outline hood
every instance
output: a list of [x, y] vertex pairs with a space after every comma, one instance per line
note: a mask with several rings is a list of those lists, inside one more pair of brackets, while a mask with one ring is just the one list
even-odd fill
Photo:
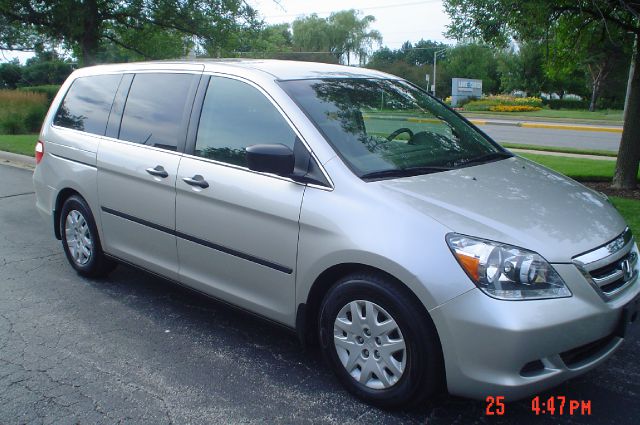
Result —
[[495, 162], [444, 172], [405, 178], [380, 181], [376, 183], [384, 190], [390, 191], [406, 205], [434, 219], [455, 232], [510, 244], [537, 252], [551, 262], [570, 262], [572, 257], [610, 241], [622, 232], [626, 226], [624, 220], [611, 204], [600, 194], [568, 178], [526, 159], [514, 157]]

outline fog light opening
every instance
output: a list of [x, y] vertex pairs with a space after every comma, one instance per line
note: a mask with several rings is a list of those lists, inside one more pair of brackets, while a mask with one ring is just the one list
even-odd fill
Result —
[[524, 377], [532, 377], [540, 374], [545, 370], [545, 366], [541, 360], [534, 360], [524, 365], [520, 371], [520, 375]]

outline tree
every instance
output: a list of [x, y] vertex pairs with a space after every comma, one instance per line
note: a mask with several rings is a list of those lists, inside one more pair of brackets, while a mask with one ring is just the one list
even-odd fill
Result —
[[406, 51], [406, 61], [419, 66], [427, 64], [433, 65], [433, 55], [435, 51], [441, 50], [447, 47], [445, 44], [439, 42], [421, 39], [412, 46], [409, 42]]
[[35, 56], [28, 59], [24, 65], [21, 65], [17, 59], [9, 62], [0, 64], [0, 88], [14, 89], [19, 87], [43, 85], [60, 85], [70, 74], [74, 68], [74, 64], [56, 53], [52, 51], [47, 51], [38, 49]]
[[288, 23], [269, 25], [256, 30], [250, 29], [243, 33], [251, 37], [247, 41], [246, 48], [250, 51], [273, 52], [282, 52], [291, 51], [293, 44], [292, 35], [290, 30], [290, 26]]
[[351, 56], [355, 55], [359, 62], [363, 66], [374, 43], [379, 43], [383, 40], [381, 34], [376, 30], [369, 30], [369, 26], [375, 21], [375, 17], [369, 15], [359, 18], [357, 10], [351, 9], [332, 13], [328, 19], [329, 26], [331, 31], [335, 54], [342, 58], [346, 58], [346, 63], [350, 64]]
[[233, 49], [233, 51], [225, 52], [225, 55], [231, 56], [269, 58], [287, 59], [292, 57], [293, 45], [292, 36], [289, 23], [266, 25], [256, 28], [250, 28], [239, 31], [236, 35], [237, 39], [236, 42], [230, 43], [228, 47]]
[[468, 78], [479, 79], [483, 81], [483, 92], [497, 94], [500, 90], [500, 81], [498, 73], [498, 63], [493, 50], [484, 45], [474, 43], [459, 45], [447, 51], [444, 61], [447, 73], [453, 78]]
[[25, 86], [60, 84], [70, 75], [74, 68], [72, 63], [64, 59], [54, 52], [50, 51], [42, 51], [38, 50], [35, 56], [28, 59], [22, 69], [22, 73], [20, 85]]
[[22, 68], [20, 65], [19, 61], [16, 59], [9, 62], [4, 63], [0, 64], [0, 89], [15, 89], [22, 78]]
[[518, 44], [517, 49], [512, 47], [497, 54], [497, 71], [500, 76], [500, 86], [502, 91], [507, 92], [512, 92], [516, 90], [522, 90], [530, 94], [539, 94], [541, 91], [550, 89], [550, 85], [544, 71], [544, 59], [543, 46], [537, 42], [523, 42]]
[[399, 60], [397, 52], [385, 46], [372, 53], [369, 62], [367, 63], [367, 67], [378, 69], [381, 67], [388, 66]]
[[[214, 49], [229, 39], [231, 33], [240, 28], [257, 24], [256, 11], [241, 0], [135, 0], [126, 2], [114, 0], [0, 0], [0, 46], [11, 49], [34, 49], [34, 44], [44, 40], [53, 44], [62, 44], [75, 51], [83, 66], [95, 63], [104, 47], [114, 45], [143, 57], [153, 58], [175, 56], [177, 50], [184, 54], [191, 45], [194, 35], [198, 42]], [[181, 44], [180, 49], [176, 49], [176, 44]]]
[[[424, 76], [433, 74], [433, 55], [435, 51], [442, 50], [449, 46], [439, 42], [428, 40], [421, 40], [413, 44], [407, 40], [399, 49], [392, 50], [387, 47], [383, 47], [374, 52], [366, 65], [369, 68], [375, 69], [397, 75], [402, 77], [425, 89], [429, 89]], [[448, 75], [445, 62], [438, 62], [438, 93], [446, 95], [450, 94], [451, 88], [449, 83], [447, 84]]]
[[334, 56], [340, 62], [350, 64], [351, 57], [355, 56], [359, 61], [361, 65], [365, 63], [367, 57], [374, 43], [381, 43], [382, 37], [378, 31], [369, 29], [370, 24], [374, 22], [375, 18], [369, 15], [360, 18], [358, 12], [354, 9], [332, 13], [328, 18], [321, 18], [316, 14], [296, 19], [292, 24], [294, 48], [299, 51], [314, 52], [327, 52]]
[[304, 17], [298, 18], [292, 23], [293, 37], [293, 44], [296, 49], [300, 51], [315, 52], [330, 52], [332, 49], [332, 43], [329, 24], [326, 18], [320, 18], [316, 13]]
[[400, 48], [396, 50], [392, 50], [387, 47], [383, 47], [376, 51], [371, 55], [369, 63], [375, 64], [373, 68], [378, 65], [391, 64], [398, 61], [402, 61], [414, 66], [433, 65], [433, 55], [435, 51], [441, 50], [449, 47], [443, 43], [422, 39], [414, 44], [409, 41], [404, 42]]
[[615, 87], [614, 81], [618, 76], [621, 69], [623, 73], [628, 70], [628, 63], [626, 58], [630, 55], [631, 37], [624, 31], [617, 27], [611, 27], [602, 21], [583, 22], [577, 17], [564, 19], [556, 24], [553, 30], [553, 38], [548, 43], [552, 60], [548, 60], [546, 66], [550, 74], [558, 76], [570, 71], [577, 73], [581, 72], [585, 75], [589, 93], [591, 99], [589, 110], [594, 111], [600, 97], [611, 87]]
[[[403, 78], [421, 87], [426, 90], [428, 90], [425, 78], [426, 74], [432, 75], [432, 66], [428, 65], [423, 65], [419, 66], [413, 65], [403, 60], [399, 60], [389, 63], [385, 63], [371, 60], [366, 66], [369, 68], [389, 73]], [[440, 71], [440, 66], [437, 70]]]
[[[460, 39], [472, 37], [501, 46], [506, 46], [511, 38], [519, 40], [535, 40], [550, 39], [554, 34], [556, 29], [578, 24], [578, 29], [587, 28], [597, 22], [606, 27], [609, 34], [613, 31], [619, 31], [640, 37], [640, 4], [633, 0], [541, 0], [534, 2], [526, 2], [518, 0], [444, 0], [445, 9], [451, 18], [448, 35]], [[637, 184], [637, 174], [640, 163], [640, 87], [640, 48], [636, 42], [632, 50], [632, 56], [635, 72], [629, 72], [629, 92], [624, 124], [613, 183], [614, 188], [635, 188]]]

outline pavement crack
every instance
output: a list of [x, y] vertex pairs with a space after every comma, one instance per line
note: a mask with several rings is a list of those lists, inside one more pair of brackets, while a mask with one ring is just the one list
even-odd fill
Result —
[[2, 259], [3, 263], [1, 265], [0, 263], [0, 267], [3, 267], [10, 264], [18, 263], [28, 261], [43, 259], [57, 256], [61, 256], [64, 254], [59, 252], [58, 253], [54, 253], [45, 255], [26, 258], [8, 261], [4, 259]]
[[3, 199], [20, 196], [35, 194], [35, 192], [31, 191], [32, 192], [27, 192], [15, 194], [8, 195], [2, 196], [0, 196], [0, 200]]

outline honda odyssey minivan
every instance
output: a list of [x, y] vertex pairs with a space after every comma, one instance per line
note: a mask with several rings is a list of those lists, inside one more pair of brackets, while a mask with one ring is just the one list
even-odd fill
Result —
[[107, 275], [118, 263], [128, 263], [293, 329], [304, 343], [321, 351], [339, 381], [354, 395], [383, 408], [419, 403], [442, 388], [456, 395], [479, 398], [489, 395], [518, 399], [546, 389], [599, 365], [619, 347], [638, 312], [638, 249], [629, 228], [604, 195], [502, 148], [460, 115], [406, 80], [373, 70], [325, 64], [259, 60], [138, 63], [90, 67], [75, 71], [60, 89], [45, 120], [36, 148], [35, 184], [38, 209], [51, 224], [71, 266], [83, 276], [96, 277]]

